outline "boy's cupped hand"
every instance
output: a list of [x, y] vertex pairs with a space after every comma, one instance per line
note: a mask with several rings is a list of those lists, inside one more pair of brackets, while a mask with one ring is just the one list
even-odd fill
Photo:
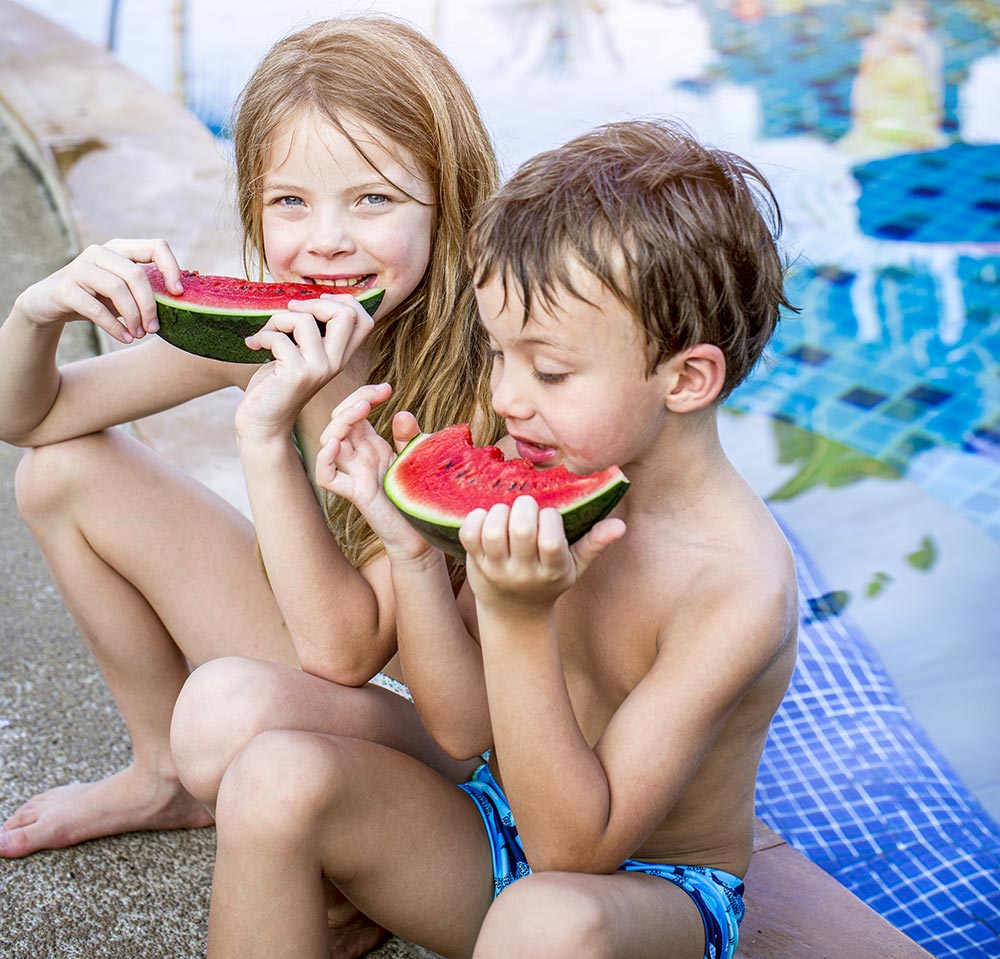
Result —
[[501, 607], [542, 610], [551, 607], [559, 596], [574, 585], [593, 561], [609, 546], [625, 534], [625, 523], [617, 518], [603, 519], [573, 545], [568, 544], [560, 514], [553, 508], [539, 509], [537, 502], [530, 496], [519, 496], [512, 505], [498, 504], [488, 509], [476, 509], [468, 515], [460, 530], [460, 540], [466, 551], [469, 583], [479, 603]]

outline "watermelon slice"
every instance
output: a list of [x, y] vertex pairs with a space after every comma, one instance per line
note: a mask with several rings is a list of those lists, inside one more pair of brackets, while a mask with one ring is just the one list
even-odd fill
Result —
[[555, 507], [561, 514], [569, 543], [581, 538], [596, 522], [608, 515], [627, 490], [630, 483], [617, 465], [589, 475], [574, 475], [561, 466], [539, 470], [523, 459], [505, 460], [503, 452], [494, 446], [474, 447], [469, 424], [458, 424], [430, 434], [422, 433], [409, 442], [390, 466], [384, 478], [384, 489], [394, 504], [431, 544], [456, 557], [465, 557], [457, 532], [469, 511], [499, 503], [512, 504], [519, 495], [531, 495], [541, 507]]
[[274, 359], [270, 351], [248, 349], [243, 340], [258, 331], [273, 313], [285, 309], [291, 299], [311, 299], [332, 292], [353, 294], [371, 316], [384, 297], [384, 290], [352, 287], [333, 289], [327, 286], [312, 284], [261, 283], [222, 276], [202, 275], [195, 271], [182, 271], [183, 294], [175, 295], [167, 291], [162, 273], [149, 265], [147, 271], [157, 305], [157, 313], [160, 325], [159, 334], [164, 340], [185, 351], [210, 358], [232, 362], [261, 364]]

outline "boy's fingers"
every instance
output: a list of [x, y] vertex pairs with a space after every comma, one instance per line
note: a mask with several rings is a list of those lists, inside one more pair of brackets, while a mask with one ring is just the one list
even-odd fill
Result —
[[510, 553], [512, 557], [525, 560], [537, 559], [539, 530], [539, 511], [537, 503], [531, 496], [523, 495], [516, 499], [510, 510], [507, 528]]
[[462, 545], [468, 553], [472, 553], [477, 555], [481, 552], [482, 528], [488, 512], [482, 508], [477, 508], [468, 513], [459, 530], [459, 538]]
[[540, 509], [538, 521], [537, 543], [538, 557], [544, 565], [553, 565], [563, 558], [568, 545], [562, 518], [558, 510], [551, 508]]
[[576, 560], [578, 573], [582, 573], [605, 549], [624, 535], [626, 530], [625, 522], [616, 518], [609, 518], [600, 521], [579, 540], [571, 546], [571, 550]]
[[483, 552], [489, 560], [501, 561], [507, 558], [510, 550], [509, 541], [509, 528], [511, 508], [505, 504], [496, 504], [490, 508], [483, 523], [481, 536]]

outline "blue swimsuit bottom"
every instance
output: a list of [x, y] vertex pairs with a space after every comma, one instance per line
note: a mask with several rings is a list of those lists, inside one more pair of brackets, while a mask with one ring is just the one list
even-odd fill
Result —
[[[737, 947], [739, 925], [745, 914], [743, 898], [744, 885], [741, 879], [722, 870], [699, 866], [680, 866], [649, 863], [628, 859], [618, 867], [619, 871], [641, 872], [660, 877], [682, 888], [690, 897], [698, 909], [704, 925], [706, 940], [704, 959], [731, 959]], [[507, 885], [532, 873], [526, 860], [511, 809], [502, 790], [490, 772], [488, 765], [484, 764], [478, 768], [469, 782], [459, 785], [476, 803], [486, 829], [492, 852], [495, 889], [494, 899]]]

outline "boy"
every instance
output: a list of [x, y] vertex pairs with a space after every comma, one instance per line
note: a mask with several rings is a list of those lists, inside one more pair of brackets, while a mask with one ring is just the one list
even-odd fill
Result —
[[[455, 601], [443, 557], [401, 519], [380, 489], [392, 453], [365, 420], [372, 406], [389, 397], [388, 385], [363, 387], [334, 412], [316, 467], [321, 484], [356, 504], [385, 543], [392, 569], [403, 670], [421, 715], [433, 737], [457, 759], [492, 752], [470, 782], [457, 788], [412, 758], [369, 742], [290, 731], [262, 734], [228, 769], [217, 804], [218, 857], [210, 926], [210, 956], [325, 956], [324, 874], [347, 898], [330, 904], [336, 956], [354, 956], [378, 939], [363, 917], [448, 957], [731, 957], [743, 912], [741, 879], [751, 860], [755, 775], [768, 728], [794, 669], [797, 620], [793, 560], [770, 514], [723, 454], [716, 428], [717, 405], [747, 375], [773, 332], [783, 298], [781, 258], [757, 202], [779, 215], [762, 175], [736, 156], [704, 148], [676, 125], [649, 119], [605, 126], [526, 163], [481, 213], [470, 240], [481, 320], [491, 340], [493, 402], [517, 454], [541, 468], [559, 464], [581, 474], [619, 463], [632, 485], [613, 515], [570, 548], [558, 514], [523, 496], [513, 506], [473, 511], [461, 528], [469, 578]], [[399, 414], [394, 425], [398, 445], [417, 431], [412, 416]]]

